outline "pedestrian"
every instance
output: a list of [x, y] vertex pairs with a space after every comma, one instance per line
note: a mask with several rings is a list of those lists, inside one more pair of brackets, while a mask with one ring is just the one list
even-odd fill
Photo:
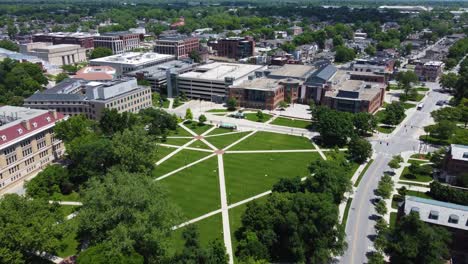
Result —
[[387, 147], [389, 145], [388, 141], [387, 143]]

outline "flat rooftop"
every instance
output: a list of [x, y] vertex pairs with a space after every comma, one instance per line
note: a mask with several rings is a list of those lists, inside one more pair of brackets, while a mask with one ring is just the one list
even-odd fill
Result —
[[135, 52], [126, 52], [128, 53], [119, 54], [106, 57], [99, 58], [90, 60], [90, 62], [105, 62], [109, 63], [132, 64], [136, 65], [143, 64], [149, 62], [165, 60], [171, 59], [175, 57], [172, 55], [161, 54], [152, 52], [145, 53]]
[[300, 78], [306, 78], [313, 73], [316, 69], [314, 66], [308, 65], [285, 64], [284, 66], [280, 67], [270, 67], [271, 72], [270, 75], [273, 76], [283, 77]]
[[332, 97], [353, 99], [358, 100], [370, 100], [375, 97], [375, 95], [381, 92], [382, 85], [371, 83], [359, 80], [346, 80], [334, 86], [334, 89], [326, 92], [327, 95]]
[[278, 86], [281, 81], [285, 81], [285, 79], [280, 80], [276, 79], [262, 78], [258, 78], [251, 80], [247, 80], [237, 85], [232, 86], [229, 88], [242, 88], [251, 90], [270, 91], [275, 91], [278, 87]]
[[451, 151], [452, 159], [466, 161], [468, 161], [468, 145], [451, 144]]
[[171, 72], [177, 72], [181, 70], [183, 71], [199, 64], [195, 63], [191, 63], [183, 61], [175, 60], [164, 63], [140, 69], [126, 73], [125, 75], [132, 76], [136, 76], [137, 73], [144, 73], [146, 77], [147, 76], [158, 77], [166, 77], [166, 74], [167, 70], [171, 70]]
[[412, 196], [406, 196], [406, 200], [434, 206], [442, 207], [459, 210], [463, 211], [468, 212], [468, 206], [461, 205], [452, 203], [444, 202], [436, 200], [428, 199]]
[[34, 50], [54, 50], [65, 49], [69, 49], [80, 48], [80, 45], [72, 44], [59, 44], [55, 45], [50, 45], [33, 49]]
[[260, 70], [265, 67], [261, 65], [239, 64], [233, 63], [216, 62], [197, 67], [194, 71], [186, 73], [179, 75], [179, 78], [199, 79], [204, 80], [224, 81], [224, 77], [230, 77], [236, 79], [243, 77], [257, 70]]

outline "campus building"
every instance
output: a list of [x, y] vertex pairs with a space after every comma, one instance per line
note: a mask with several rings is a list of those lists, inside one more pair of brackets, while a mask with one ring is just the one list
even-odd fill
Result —
[[297, 101], [302, 100], [303, 96], [305, 92], [305, 87], [303, 83], [310, 78], [316, 69], [314, 66], [308, 65], [303, 65], [287, 64], [283, 66], [270, 66], [268, 70], [264, 72], [266, 76], [271, 79], [289, 79], [293, 80], [298, 81], [298, 86], [291, 91], [288, 90], [289, 86], [286, 87], [285, 100], [292, 103]]
[[248, 79], [248, 76], [253, 74], [257, 71], [262, 71], [266, 69], [266, 66], [258, 65], [228, 63], [216, 62], [213, 63], [202, 65], [194, 69], [193, 71], [181, 74], [177, 78], [177, 93], [183, 93], [190, 98], [221, 102], [225, 101], [228, 94], [227, 90], [229, 86], [238, 84]]
[[444, 168], [443, 172], [439, 176], [439, 178], [450, 184], [456, 184], [457, 180], [457, 177], [462, 175], [468, 171], [468, 146], [466, 145], [455, 144], [451, 144], [445, 157], [444, 164]]
[[0, 192], [17, 182], [21, 182], [29, 177], [33, 176], [47, 165], [63, 155], [64, 149], [63, 142], [55, 137], [53, 129], [57, 121], [64, 120], [64, 115], [55, 111], [32, 109], [23, 107], [5, 106], [1, 106], [0, 112]]
[[374, 113], [381, 107], [384, 101], [385, 89], [385, 85], [377, 83], [371, 83], [355, 80], [346, 80], [333, 86], [330, 90], [326, 91], [321, 103], [335, 110], [349, 112], [353, 113], [364, 112]]
[[127, 32], [107, 32], [109, 33], [104, 33], [99, 36], [94, 36], [94, 47], [102, 47], [111, 49], [113, 54], [123, 54], [121, 53], [132, 51], [140, 46], [140, 34], [138, 34]]
[[173, 55], [160, 54], [151, 52], [146, 53], [134, 52], [126, 52], [128, 53], [119, 54], [90, 60], [90, 66], [110, 66], [116, 70], [116, 75], [119, 77], [126, 73], [148, 67], [161, 64], [170, 61], [175, 60]]
[[208, 46], [212, 47], [217, 52], [217, 56], [230, 58], [238, 60], [243, 58], [250, 57], [254, 56], [255, 46], [255, 42], [253, 38], [249, 37], [242, 38], [240, 37], [232, 37], [230, 38], [226, 38], [211, 42], [208, 43]]
[[68, 44], [62, 44], [54, 45], [49, 42], [33, 42], [33, 43], [20, 44], [20, 53], [28, 55], [35, 56], [43, 60], [48, 62], [53, 65], [59, 66], [78, 63], [86, 61], [86, 49], [81, 47], [80, 45]]
[[102, 114], [105, 109], [115, 109], [119, 112], [129, 112], [136, 113], [140, 110], [152, 106], [151, 88], [138, 86], [135, 78], [128, 79], [122, 79], [106, 82], [87, 81], [82, 79], [67, 79], [61, 82], [54, 87], [41, 92], [36, 93], [24, 100], [24, 106], [36, 109], [53, 109], [65, 115], [77, 115], [82, 114], [91, 119], [99, 120]]
[[251, 80], [247, 80], [237, 85], [229, 87], [229, 97], [235, 98], [240, 107], [262, 109], [273, 110], [278, 107], [280, 102], [285, 101], [286, 97], [293, 97], [293, 94], [297, 94], [300, 83], [300, 81], [292, 79], [281, 79], [281, 80], [265, 78], [259, 78]]
[[92, 34], [79, 32], [75, 33], [69, 32], [55, 32], [53, 33], [39, 33], [32, 36], [32, 42], [50, 42], [55, 45], [62, 44], [70, 44], [79, 45], [87, 50], [90, 50], [94, 48], [94, 35]]
[[303, 102], [307, 103], [314, 102], [318, 104], [321, 101], [324, 94], [332, 85], [332, 81], [338, 73], [339, 76], [338, 70], [333, 64], [329, 64], [320, 67], [315, 71], [313, 73], [310, 77], [308, 77], [305, 83], [305, 88], [303, 98]]
[[155, 41], [155, 45], [154, 50], [156, 53], [174, 55], [176, 59], [183, 58], [188, 58], [191, 52], [200, 50], [200, 46], [199, 39], [195, 37], [188, 36], [182, 35], [175, 35], [173, 36], [165, 36]]
[[392, 74], [394, 69], [395, 61], [394, 59], [386, 57], [374, 57], [370, 59], [359, 59], [352, 63], [351, 67], [352, 71], [359, 72], [368, 72], [384, 74]]
[[144, 68], [130, 72], [129, 72], [124, 75], [137, 78], [139, 80], [147, 80], [150, 84], [153, 91], [161, 92], [161, 90], [167, 88], [167, 96], [171, 98], [177, 95], [176, 90], [176, 77], [180, 74], [186, 73], [194, 70], [198, 65], [197, 63], [193, 63], [189, 61], [184, 61], [174, 60], [165, 63]]
[[442, 74], [443, 62], [439, 61], [429, 61], [429, 62], [422, 63], [424, 62], [419, 62], [416, 64], [414, 72], [418, 77], [420, 81], [426, 81], [435, 82], [441, 75]]
[[468, 206], [466, 206], [450, 203], [429, 199], [428, 199], [406, 195], [405, 200], [404, 209], [405, 215], [414, 212], [419, 213], [420, 219], [425, 222], [468, 231]]

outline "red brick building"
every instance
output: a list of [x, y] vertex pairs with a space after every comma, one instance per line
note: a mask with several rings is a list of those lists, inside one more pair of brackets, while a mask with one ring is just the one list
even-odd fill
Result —
[[193, 51], [200, 51], [200, 46], [199, 39], [195, 37], [191, 37], [182, 35], [176, 35], [174, 36], [169, 36], [163, 37], [157, 40], [156, 41], [154, 51], [157, 53], [164, 54], [175, 55], [176, 59], [189, 57], [190, 53]]
[[208, 46], [210, 46], [217, 51], [217, 56], [231, 58], [238, 60], [239, 59], [253, 56], [255, 48], [255, 40], [251, 37], [239, 38], [241, 37], [233, 37], [231, 38], [227, 38], [208, 43]]
[[58, 32], [60, 33], [44, 33], [36, 34], [32, 36], [32, 42], [50, 42], [55, 45], [62, 44], [72, 44], [79, 45], [84, 48], [88, 50], [94, 48], [94, 36], [90, 34], [82, 33], [64, 33]]

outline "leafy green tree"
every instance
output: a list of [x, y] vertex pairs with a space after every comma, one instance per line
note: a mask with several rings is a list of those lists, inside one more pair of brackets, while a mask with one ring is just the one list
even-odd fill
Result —
[[74, 139], [79, 137], [88, 135], [93, 133], [93, 129], [95, 125], [94, 121], [89, 120], [83, 115], [77, 115], [75, 116], [70, 116], [67, 120], [59, 122], [55, 125], [54, 130], [56, 137], [62, 140], [66, 143], [70, 142]]
[[227, 101], [227, 109], [230, 111], [234, 111], [236, 109], [237, 105], [237, 101], [234, 97], [230, 97]]
[[450, 233], [441, 227], [427, 224], [420, 220], [418, 213], [413, 212], [408, 215], [401, 218], [394, 228], [390, 231], [389, 242], [387, 246], [386, 253], [390, 255], [390, 259], [392, 263], [445, 263], [450, 256], [448, 246], [451, 241], [451, 237]]
[[111, 56], [113, 54], [111, 49], [103, 47], [98, 47], [94, 48], [90, 55], [90, 59], [95, 59], [103, 57]]
[[13, 42], [8, 40], [0, 40], [0, 48], [6, 49], [12, 51], [19, 52], [19, 46]]
[[403, 158], [399, 155], [395, 156], [393, 156], [391, 161], [388, 164], [389, 167], [393, 169], [397, 169], [401, 167], [400, 163], [403, 162]]
[[131, 130], [127, 129], [122, 132], [117, 132], [112, 139], [112, 149], [118, 165], [122, 168], [130, 172], [145, 172], [150, 171], [154, 168], [156, 143], [151, 139], [143, 128], [139, 127], [136, 127]]
[[257, 121], [261, 122], [263, 121], [265, 117], [263, 112], [259, 110], [258, 110], [256, 114], [257, 120]]
[[272, 191], [275, 192], [289, 192], [293, 193], [301, 191], [303, 188], [302, 184], [301, 179], [300, 177], [296, 177], [292, 178], [282, 178], [273, 186]]
[[317, 114], [318, 124], [318, 131], [322, 138], [324, 143], [331, 146], [336, 145], [341, 146], [346, 144], [348, 140], [348, 137], [352, 136], [354, 128], [353, 127], [352, 117], [349, 113], [341, 112], [324, 108], [320, 108], [323, 110], [319, 110]]
[[337, 46], [335, 50], [335, 62], [346, 62], [354, 60], [356, 56], [354, 49], [345, 47], [343, 46]]
[[200, 63], [202, 59], [199, 51], [195, 50], [194, 50], [190, 52], [189, 57], [196, 63]]
[[462, 112], [461, 108], [455, 107], [444, 107], [432, 112], [431, 113], [432, 118], [433, 116], [435, 122], [440, 122], [446, 120], [456, 122], [461, 120], [463, 115]]
[[99, 264], [113, 263], [120, 264], [144, 264], [144, 259], [141, 255], [137, 253], [131, 248], [128, 253], [124, 252], [116, 252], [111, 243], [102, 243], [98, 245], [90, 247], [84, 251], [80, 253], [77, 259], [77, 264], [88, 264], [92, 263]]
[[385, 215], [387, 213], [387, 209], [385, 200], [378, 200], [380, 201], [376, 203], [375, 208], [376, 212], [380, 215]]
[[376, 192], [377, 194], [385, 199], [391, 198], [390, 197], [393, 190], [394, 184], [394, 183], [392, 179], [388, 174], [384, 174], [378, 184], [378, 187]]
[[361, 112], [353, 115], [353, 123], [356, 130], [357, 134], [361, 135], [365, 135], [369, 132], [373, 133], [372, 132], [377, 126], [377, 122], [375, 118], [372, 114], [365, 112]]
[[415, 73], [414, 71], [402, 71], [404, 72], [399, 72], [397, 76], [396, 77], [397, 81], [399, 82], [398, 85], [400, 89], [404, 90], [404, 94], [407, 96], [411, 89], [413, 84], [417, 82], [418, 82], [418, 77]]
[[432, 137], [443, 140], [447, 140], [451, 138], [457, 128], [455, 123], [448, 120], [443, 120], [433, 125], [429, 126], [428, 125], [427, 130], [431, 136]]
[[193, 115], [191, 109], [189, 108], [186, 109], [185, 119], [190, 121], [191, 120], [193, 119]]
[[282, 101], [279, 103], [279, 107], [282, 108], [287, 108], [288, 107], [288, 103], [284, 102], [286, 101]]
[[99, 121], [99, 127], [103, 134], [110, 136], [114, 135], [117, 132], [121, 132], [127, 129], [131, 128], [137, 124], [137, 118], [135, 114], [128, 112], [119, 113], [116, 109], [105, 109]]
[[404, 197], [405, 195], [406, 197], [407, 192], [407, 188], [405, 186], [401, 186], [403, 187], [397, 189], [399, 195]]
[[178, 212], [170, 202], [165, 190], [156, 181], [144, 174], [136, 174], [112, 169], [102, 180], [96, 179], [91, 179], [87, 187], [83, 192], [83, 205], [77, 217], [79, 224], [79, 237], [89, 242], [89, 246], [97, 246], [103, 243], [111, 243], [112, 251], [128, 256], [134, 251], [144, 257], [145, 263], [152, 262], [163, 262], [167, 257], [167, 251], [170, 244], [168, 240], [172, 228], [180, 218]]
[[296, 47], [297, 46], [293, 43], [288, 41], [286, 42], [281, 45], [281, 49], [289, 53], [291, 53], [295, 51]]
[[177, 126], [178, 120], [176, 116], [172, 115], [161, 109], [148, 108], [140, 111], [139, 114], [144, 125], [148, 127], [148, 134], [156, 136], [162, 136], [163, 140], [165, 138], [170, 130], [177, 130]]
[[206, 116], [202, 114], [202, 115], [199, 116], [199, 124], [203, 125], [207, 120], [207, 117]]
[[71, 192], [71, 184], [68, 177], [68, 170], [60, 165], [49, 165], [35, 177], [31, 180], [26, 183], [26, 187], [27, 195], [33, 198], [43, 198], [48, 199], [54, 194], [58, 193], [62, 193], [66, 194]]
[[367, 264], [384, 264], [386, 263], [384, 257], [382, 253], [378, 252], [374, 252], [368, 256], [368, 260]]
[[348, 176], [350, 169], [349, 163], [343, 155], [334, 157], [329, 160], [319, 160], [312, 162], [309, 168], [312, 175], [305, 180], [303, 189], [316, 193], [327, 193], [333, 197], [333, 201], [337, 204], [341, 203], [345, 199], [344, 194], [347, 192], [352, 190], [351, 182]]
[[456, 88], [457, 83], [459, 78], [457, 74], [452, 72], [450, 72], [446, 74], [443, 74], [440, 78], [439, 82], [441, 86], [443, 89], [451, 91]]
[[389, 229], [388, 224], [385, 220], [384, 218], [378, 218], [375, 225], [375, 228], [378, 234], [382, 233], [386, 233]]
[[352, 137], [349, 143], [348, 152], [350, 159], [358, 163], [364, 163], [367, 159], [371, 157], [372, 153], [372, 146], [367, 140], [357, 137]]
[[63, 223], [63, 217], [59, 211], [59, 206], [56, 204], [49, 204], [48, 201], [40, 199], [32, 199], [14, 194], [5, 194], [0, 200], [0, 263], [11, 263], [15, 264], [34, 263], [30, 259], [34, 254], [34, 252], [46, 252], [52, 254], [57, 253], [61, 245], [61, 240], [65, 235], [66, 231], [65, 226], [57, 223]]
[[384, 111], [384, 118], [383, 122], [386, 124], [391, 125], [396, 125], [398, 124], [404, 119], [405, 115], [405, 110], [403, 106], [398, 102], [393, 102], [387, 106]]
[[66, 73], [60, 73], [56, 75], [55, 78], [56, 83], [59, 83], [63, 81], [64, 80], [69, 78], [69, 75]]
[[366, 47], [364, 51], [365, 51], [368, 55], [373, 56], [377, 53], [377, 51], [375, 47], [376, 46], [370, 45]]
[[344, 44], [344, 40], [342, 36], [341, 35], [337, 35], [333, 37], [333, 46], [336, 47], [343, 46]]
[[336, 228], [338, 224], [338, 209], [327, 194], [321, 193], [300, 192], [296, 193], [278, 193], [274, 192], [265, 203], [252, 202], [248, 204], [242, 219], [243, 226], [238, 233], [239, 245], [236, 253], [241, 261], [250, 258], [257, 260], [265, 259], [271, 262], [283, 262], [324, 263], [330, 260], [331, 256], [341, 254], [344, 249], [344, 233], [342, 229]]

